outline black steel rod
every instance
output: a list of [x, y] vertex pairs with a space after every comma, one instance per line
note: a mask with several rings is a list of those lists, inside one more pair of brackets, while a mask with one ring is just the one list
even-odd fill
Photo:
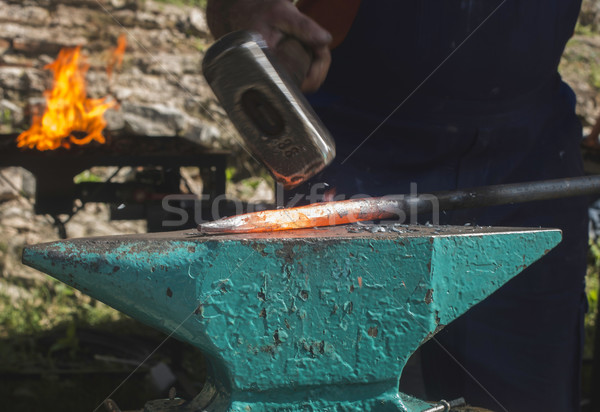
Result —
[[580, 196], [595, 194], [600, 194], [600, 175], [520, 183], [486, 186], [468, 189], [439, 192], [428, 195], [420, 195], [407, 199], [408, 213], [420, 213], [431, 212], [437, 204], [439, 211], [502, 205]]

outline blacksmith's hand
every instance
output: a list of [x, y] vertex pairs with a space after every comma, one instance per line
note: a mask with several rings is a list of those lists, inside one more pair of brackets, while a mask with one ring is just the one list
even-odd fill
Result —
[[288, 70], [293, 63], [290, 59], [290, 53], [283, 50], [288, 42], [282, 40], [289, 36], [299, 40], [305, 48], [309, 50], [312, 55], [312, 59], [301, 86], [302, 91], [309, 92], [317, 90], [324, 81], [331, 62], [331, 57], [328, 45], [332, 39], [330, 34], [313, 20], [303, 14], [288, 0], [208, 0], [207, 9], [207, 19], [209, 27], [214, 37], [218, 38], [230, 32], [238, 30], [252, 30], [261, 34], [269, 47]]

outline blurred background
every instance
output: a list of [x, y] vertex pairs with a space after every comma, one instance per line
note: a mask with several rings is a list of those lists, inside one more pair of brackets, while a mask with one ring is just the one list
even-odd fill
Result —
[[[236, 133], [202, 77], [201, 60], [212, 41], [205, 20], [205, 0], [0, 0], [0, 411], [93, 411], [166, 337], [82, 293], [20, 263], [23, 246], [68, 237], [123, 234], [193, 227], [202, 211], [186, 200], [204, 194], [209, 200], [225, 195], [255, 206], [274, 203], [273, 180], [236, 142]], [[53, 72], [44, 68], [54, 63], [61, 52], [81, 45], [81, 61], [87, 96], [111, 107], [104, 111], [106, 144], [94, 141], [85, 146], [59, 147], [52, 151], [16, 148], [16, 138], [40, 117], [46, 105], [44, 93], [53, 87]], [[145, 401], [168, 396], [169, 389], [175, 387], [179, 395], [189, 398], [201, 390], [206, 373], [201, 353], [169, 339], [112, 397], [123, 410], [141, 408]], [[588, 134], [600, 113], [600, 0], [584, 0], [580, 20], [561, 62], [561, 74], [577, 93], [577, 112]], [[584, 373], [584, 411], [590, 395], [595, 324], [597, 318], [600, 245], [591, 240], [587, 285], [590, 310], [587, 316]], [[186, 218], [164, 211], [163, 199], [175, 195], [175, 205], [186, 212]], [[597, 174], [598, 154], [586, 154], [586, 167]], [[224, 201], [222, 214], [231, 213]]]

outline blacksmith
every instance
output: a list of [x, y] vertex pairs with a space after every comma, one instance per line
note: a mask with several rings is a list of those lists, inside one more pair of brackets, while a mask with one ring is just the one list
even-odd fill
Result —
[[[259, 31], [274, 50], [284, 35], [295, 36], [313, 53], [313, 63], [304, 84], [305, 91], [319, 90], [311, 96], [311, 103], [334, 136], [337, 146], [337, 160], [312, 181], [325, 183], [347, 198], [356, 194], [379, 196], [409, 192], [411, 181], [416, 183], [420, 193], [461, 188], [583, 175], [579, 149], [582, 131], [574, 112], [575, 96], [556, 71], [565, 45], [573, 32], [581, 0], [426, 0], [414, 1], [384, 0], [333, 0], [299, 1], [298, 8], [287, 0], [208, 0], [208, 19], [215, 38], [239, 28]], [[455, 359], [430, 340], [421, 350], [428, 398], [434, 400], [464, 396], [471, 404], [497, 410], [520, 411], [579, 411], [580, 373], [584, 315], [587, 303], [584, 293], [587, 239], [586, 199], [575, 198], [449, 213], [440, 217], [441, 223], [562, 228], [564, 239], [561, 245], [437, 335], [437, 339]]]

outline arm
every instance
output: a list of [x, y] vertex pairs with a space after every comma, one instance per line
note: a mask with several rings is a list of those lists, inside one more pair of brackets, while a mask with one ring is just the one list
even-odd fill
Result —
[[302, 91], [315, 91], [324, 82], [331, 60], [330, 52], [328, 46], [331, 41], [331, 35], [311, 19], [303, 14], [288, 0], [208, 0], [207, 9], [207, 19], [209, 27], [214, 37], [217, 38], [229, 32], [244, 29], [259, 32], [275, 55], [286, 55], [278, 47], [285, 36], [290, 36], [299, 40], [312, 54], [312, 61], [302, 85]]

